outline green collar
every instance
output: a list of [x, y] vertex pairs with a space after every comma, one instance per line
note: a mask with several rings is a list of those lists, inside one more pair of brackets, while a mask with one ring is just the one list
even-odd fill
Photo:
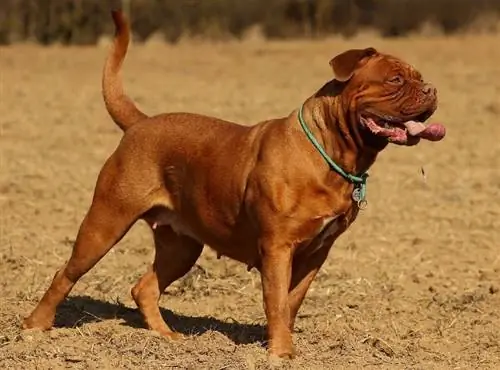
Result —
[[339, 174], [351, 183], [355, 185], [352, 195], [352, 198], [357, 204], [360, 209], [365, 209], [367, 205], [366, 196], [366, 183], [368, 176], [368, 172], [358, 176], [350, 174], [345, 171], [329, 157], [325, 150], [317, 140], [307, 125], [303, 117], [303, 105], [299, 109], [298, 117], [300, 124], [306, 135], [318, 151], [328, 164], [330, 168]]

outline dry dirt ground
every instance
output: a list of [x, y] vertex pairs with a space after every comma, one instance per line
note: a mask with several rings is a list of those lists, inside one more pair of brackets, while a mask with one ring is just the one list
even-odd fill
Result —
[[[369, 205], [349, 231], [338, 240], [302, 307], [295, 337], [300, 356], [283, 367], [298, 369], [345, 369], [370, 368], [397, 369], [500, 369], [500, 53], [497, 36], [386, 40], [366, 35], [354, 39], [265, 43], [261, 41], [222, 44], [184, 43], [175, 47], [156, 43], [132, 47], [125, 69], [126, 88], [146, 112], [193, 111], [251, 124], [266, 118], [287, 115], [330, 76], [328, 58], [348, 48], [372, 45], [414, 63], [439, 89], [440, 107], [434, 119], [448, 125], [448, 135], [442, 143], [424, 143], [412, 148], [388, 147], [372, 169], [368, 189]], [[158, 337], [143, 328], [143, 323], [128, 292], [152, 260], [152, 239], [146, 226], [140, 223], [81, 281], [58, 311], [55, 330], [44, 333], [19, 331], [20, 320], [35, 306], [56, 271], [68, 256], [77, 230], [89, 204], [98, 170], [122, 136], [108, 117], [100, 95], [100, 73], [107, 48], [43, 48], [25, 45], [0, 49], [1, 94], [0, 101], [1, 143], [0, 214], [0, 369], [160, 369], [259, 369], [269, 367], [264, 346], [264, 319], [258, 275], [227, 259], [218, 260], [208, 248], [189, 275], [169, 288], [160, 303], [166, 320], [177, 330], [189, 335], [186, 340], [174, 343]]]

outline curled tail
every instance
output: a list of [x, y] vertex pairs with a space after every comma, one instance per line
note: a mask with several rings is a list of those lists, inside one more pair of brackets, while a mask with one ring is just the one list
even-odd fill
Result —
[[102, 91], [106, 108], [111, 117], [120, 128], [125, 131], [135, 123], [140, 120], [148, 117], [145, 113], [141, 112], [136, 106], [134, 102], [124, 93], [120, 72], [128, 47], [130, 39], [130, 28], [127, 20], [121, 10], [114, 10], [111, 12], [115, 27], [115, 33], [114, 40], [104, 66], [102, 81]]

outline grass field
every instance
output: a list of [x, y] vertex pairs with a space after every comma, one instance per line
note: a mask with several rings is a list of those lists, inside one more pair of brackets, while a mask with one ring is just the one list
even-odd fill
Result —
[[[411, 61], [439, 90], [440, 106], [433, 119], [447, 125], [448, 135], [442, 143], [424, 143], [412, 148], [388, 147], [371, 170], [368, 191], [369, 207], [337, 242], [300, 311], [295, 338], [300, 356], [284, 367], [296, 369], [446, 369], [500, 369], [500, 52], [497, 36], [466, 36], [450, 38], [384, 40], [365, 34], [349, 41], [334, 39], [318, 41], [274, 42], [253, 41], [219, 44], [186, 42], [174, 47], [153, 42], [131, 48], [125, 67], [126, 89], [146, 112], [187, 111], [203, 113], [250, 124], [267, 118], [287, 115], [332, 76], [327, 63], [332, 56], [351, 47], [373, 46]], [[169, 342], [146, 330], [128, 291], [153, 259], [152, 237], [146, 226], [140, 223], [78, 284], [58, 312], [55, 329], [45, 333], [19, 331], [20, 320], [31, 311], [55, 273], [69, 255], [79, 224], [89, 206], [97, 173], [122, 136], [107, 115], [100, 94], [100, 76], [107, 48], [44, 48], [22, 45], [0, 49], [1, 94], [0, 99], [0, 234], [0, 368], [7, 369], [259, 369], [268, 367], [263, 341], [265, 328], [259, 276], [244, 266], [215, 256], [208, 248], [192, 272], [168, 289], [161, 301], [164, 316], [177, 330], [191, 335], [183, 342]]]

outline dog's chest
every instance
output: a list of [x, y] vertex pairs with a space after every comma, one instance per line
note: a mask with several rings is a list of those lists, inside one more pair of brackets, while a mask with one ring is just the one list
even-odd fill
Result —
[[338, 214], [313, 218], [316, 226], [310, 239], [312, 241], [319, 247], [329, 238], [334, 235], [338, 236], [348, 228], [351, 223], [356, 219], [357, 212], [354, 208], [350, 208], [343, 212]]
[[339, 216], [331, 216], [327, 217], [324, 217], [321, 221], [321, 225], [320, 229], [318, 233], [323, 233], [329, 235], [330, 235], [336, 232], [340, 227], [340, 221], [341, 221]]
[[320, 243], [324, 242], [325, 239], [329, 237], [335, 233], [340, 229], [340, 225], [343, 217], [337, 216], [328, 216], [322, 218], [320, 226], [317, 231], [315, 237], [321, 237]]

